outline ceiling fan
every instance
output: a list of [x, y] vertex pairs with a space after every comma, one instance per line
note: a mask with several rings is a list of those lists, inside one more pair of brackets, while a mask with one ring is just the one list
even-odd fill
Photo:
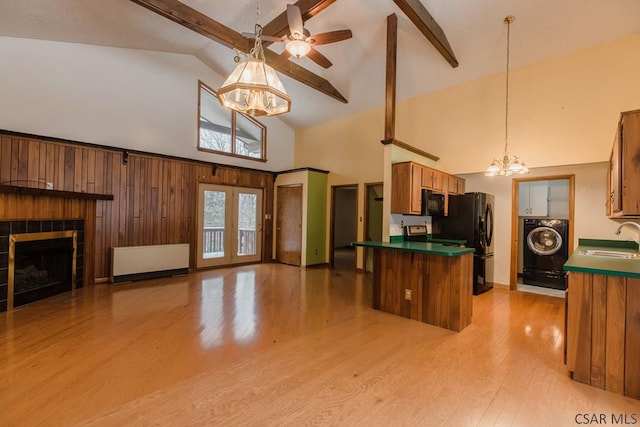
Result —
[[[300, 9], [297, 5], [291, 4], [287, 4], [287, 20], [290, 32], [289, 34], [282, 37], [276, 37], [262, 34], [260, 38], [265, 41], [280, 43], [285, 43], [285, 51], [281, 54], [286, 57], [293, 56], [298, 58], [306, 56], [313, 61], [324, 68], [328, 68], [333, 65], [331, 61], [315, 49], [315, 46], [333, 43], [346, 40], [352, 37], [352, 33], [350, 29], [333, 31], [312, 35], [304, 28], [302, 16]], [[248, 37], [256, 37], [252, 34], [244, 34]]]

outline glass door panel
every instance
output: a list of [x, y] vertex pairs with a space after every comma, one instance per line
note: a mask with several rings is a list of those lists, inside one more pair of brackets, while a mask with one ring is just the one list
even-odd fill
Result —
[[200, 184], [198, 202], [198, 240], [197, 245], [198, 257], [197, 268], [234, 264], [246, 262], [256, 262], [261, 260], [261, 234], [262, 190], [251, 189], [207, 184]]
[[237, 224], [236, 231], [235, 248], [234, 253], [236, 257], [241, 258], [241, 262], [248, 262], [260, 260], [260, 243], [261, 229], [260, 212], [262, 211], [261, 202], [261, 190], [238, 189], [236, 193], [235, 222]]
[[225, 256], [224, 240], [225, 228], [225, 219], [226, 193], [222, 191], [214, 191], [204, 190], [204, 203], [203, 218], [204, 218], [202, 258], [220, 258]]

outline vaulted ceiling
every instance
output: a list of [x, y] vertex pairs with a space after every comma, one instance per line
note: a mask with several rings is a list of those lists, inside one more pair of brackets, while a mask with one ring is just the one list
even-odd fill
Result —
[[[459, 63], [456, 69], [434, 48], [392, 0], [336, 0], [304, 24], [312, 34], [348, 28], [354, 33], [352, 39], [316, 48], [335, 64], [326, 70], [306, 58], [291, 61], [327, 81], [349, 102], [343, 103], [281, 74], [281, 79], [293, 101], [291, 112], [281, 117], [284, 122], [297, 129], [383, 105], [384, 99], [386, 32], [386, 17], [393, 12], [399, 17], [398, 44], [398, 99], [435, 91], [505, 70], [506, 29], [502, 18], [515, 14], [516, 20], [511, 29], [511, 68], [516, 67], [577, 50], [629, 34], [640, 32], [640, 0], [420, 0], [445, 33]], [[17, 37], [160, 51], [195, 55], [221, 76], [220, 82], [208, 82], [219, 85], [235, 66], [233, 50], [128, 0], [1, 0], [0, 5], [0, 36]], [[253, 32], [256, 21], [256, 0], [182, 0], [185, 5], [240, 33]], [[260, 22], [263, 26], [280, 15], [293, 0], [260, 0]], [[281, 53], [284, 46], [275, 43], [268, 48]]]

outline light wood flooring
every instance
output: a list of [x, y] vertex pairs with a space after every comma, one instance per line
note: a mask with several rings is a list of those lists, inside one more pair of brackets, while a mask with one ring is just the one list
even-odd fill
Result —
[[474, 298], [473, 324], [457, 333], [370, 309], [371, 276], [346, 271], [265, 264], [197, 272], [188, 276], [114, 286], [100, 285], [79, 291], [75, 296], [65, 294], [0, 314], [0, 425], [5, 426], [239, 425], [496, 426], [574, 426], [576, 414], [623, 414], [640, 418], [640, 402], [571, 381], [563, 364], [564, 299], [497, 289]]

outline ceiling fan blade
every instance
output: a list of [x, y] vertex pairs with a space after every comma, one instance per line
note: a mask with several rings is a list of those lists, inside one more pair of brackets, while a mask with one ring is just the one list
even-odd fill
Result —
[[324, 68], [329, 68], [333, 65], [331, 61], [322, 54], [312, 47], [308, 54], [306, 56], [313, 61], [319, 65]]
[[352, 34], [351, 30], [347, 29], [348, 30], [340, 30], [322, 33], [320, 34], [315, 34], [310, 37], [313, 41], [312, 40], [312, 44], [316, 45], [320, 45], [338, 42], [352, 38]]
[[297, 36], [298, 39], [304, 37], [304, 31], [303, 22], [301, 14], [299, 7], [293, 4], [287, 4], [287, 18], [289, 27], [292, 35]]

